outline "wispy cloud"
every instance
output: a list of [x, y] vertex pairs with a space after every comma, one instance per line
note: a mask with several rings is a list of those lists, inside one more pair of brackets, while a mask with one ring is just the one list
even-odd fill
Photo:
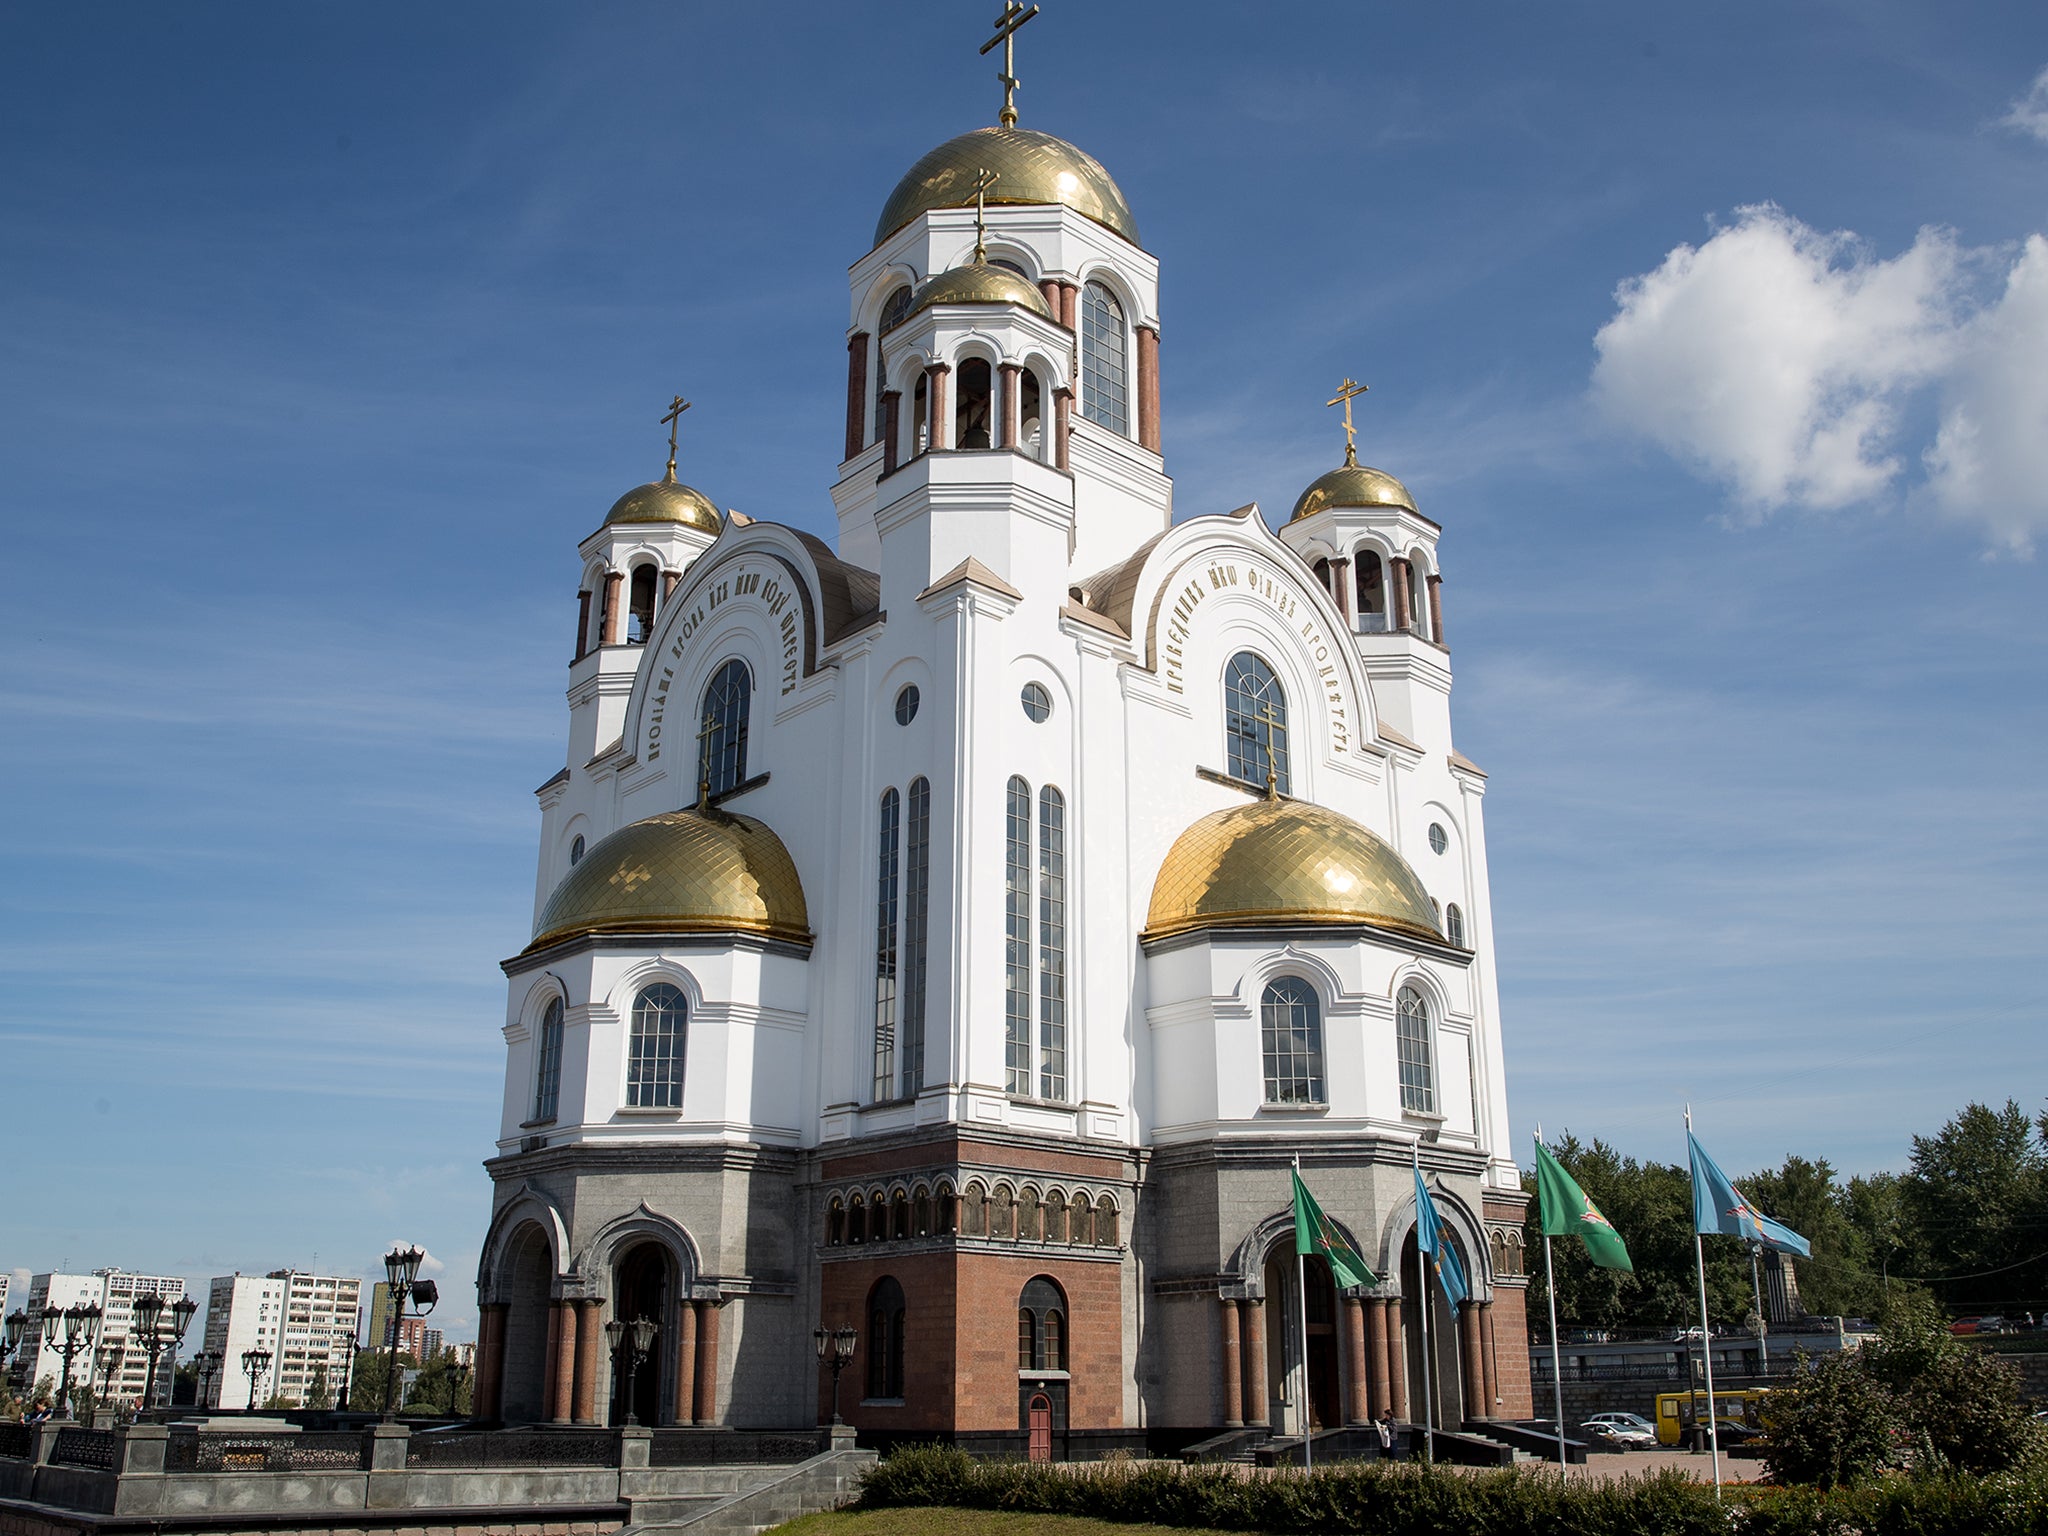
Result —
[[2035, 138], [2048, 145], [2048, 68], [2044, 68], [2035, 78], [2028, 92], [2013, 103], [2007, 113], [2000, 120], [2002, 125]]

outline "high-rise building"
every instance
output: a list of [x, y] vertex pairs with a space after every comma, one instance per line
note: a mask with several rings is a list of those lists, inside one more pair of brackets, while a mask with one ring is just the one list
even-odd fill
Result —
[[[89, 1387], [101, 1401], [140, 1407], [148, 1382], [148, 1351], [134, 1329], [133, 1304], [138, 1297], [154, 1292], [168, 1304], [185, 1295], [185, 1281], [180, 1277], [144, 1275], [108, 1267], [87, 1274], [52, 1272], [33, 1275], [25, 1309], [30, 1321], [8, 1374], [18, 1394], [29, 1392], [45, 1375], [55, 1384], [63, 1379], [63, 1351], [42, 1341], [41, 1316], [46, 1307], [61, 1310], [83, 1305], [98, 1305], [103, 1313], [83, 1337], [84, 1346], [74, 1354], [71, 1369], [72, 1387]], [[160, 1350], [155, 1394], [159, 1406], [169, 1402], [172, 1373], [168, 1348]]]
[[[226, 1409], [259, 1406], [278, 1398], [294, 1407], [332, 1406], [351, 1375], [360, 1310], [360, 1278], [324, 1276], [284, 1269], [259, 1277], [238, 1274], [212, 1279], [203, 1347], [218, 1353], [220, 1363], [208, 1382], [202, 1405]], [[244, 1360], [254, 1351], [268, 1355]]]

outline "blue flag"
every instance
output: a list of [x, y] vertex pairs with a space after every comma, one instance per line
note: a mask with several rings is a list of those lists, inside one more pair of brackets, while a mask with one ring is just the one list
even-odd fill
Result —
[[1811, 1257], [1810, 1243], [1798, 1233], [1754, 1209], [1688, 1129], [1697, 1233], [1735, 1235], [1747, 1242], [1799, 1257]]
[[1442, 1230], [1442, 1223], [1418, 1165], [1415, 1172], [1417, 1210], [1416, 1229], [1418, 1249], [1429, 1256], [1436, 1280], [1453, 1309], [1469, 1297], [1469, 1286], [1455, 1246]]

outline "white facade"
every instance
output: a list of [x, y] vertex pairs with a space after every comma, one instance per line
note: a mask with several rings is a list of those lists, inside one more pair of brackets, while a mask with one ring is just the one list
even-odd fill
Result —
[[[41, 1315], [46, 1308], [65, 1309], [95, 1304], [103, 1308], [101, 1317], [84, 1336], [86, 1346], [75, 1353], [70, 1371], [73, 1389], [90, 1386], [102, 1401], [133, 1407], [141, 1405], [148, 1382], [148, 1353], [136, 1335], [132, 1306], [137, 1297], [153, 1292], [162, 1296], [167, 1305], [185, 1295], [181, 1277], [148, 1276], [111, 1268], [84, 1274], [53, 1272], [33, 1275], [25, 1308], [30, 1322], [10, 1368], [18, 1392], [28, 1392], [45, 1376], [54, 1384], [62, 1380], [64, 1364], [62, 1349], [42, 1342]], [[159, 1352], [156, 1391], [159, 1403], [167, 1403], [172, 1389], [169, 1346]]]
[[[351, 1377], [360, 1312], [361, 1279], [282, 1270], [263, 1276], [229, 1275], [211, 1280], [203, 1348], [213, 1352], [220, 1363], [206, 1383], [202, 1406], [224, 1409], [259, 1407], [278, 1397], [292, 1406], [332, 1406]], [[269, 1360], [252, 1380], [242, 1357], [254, 1349], [268, 1352]], [[318, 1388], [325, 1403], [308, 1402]]]

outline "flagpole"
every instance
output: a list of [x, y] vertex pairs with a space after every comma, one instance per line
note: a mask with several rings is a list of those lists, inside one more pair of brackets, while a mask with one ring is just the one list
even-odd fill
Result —
[[1750, 1251], [1754, 1301], [1757, 1319], [1757, 1336], [1760, 1353], [1760, 1362], [1763, 1375], [1769, 1376], [1767, 1332], [1767, 1322], [1761, 1300], [1759, 1269], [1760, 1244], [1750, 1244]]
[[[1299, 1408], [1303, 1446], [1305, 1472], [1312, 1470], [1312, 1428], [1309, 1411], [1310, 1375], [1306, 1321], [1306, 1300], [1305, 1257], [1297, 1234], [1298, 1315], [1300, 1346], [1301, 1386]], [[1299, 1180], [1299, 1158], [1297, 1153], [1293, 1160], [1294, 1179]]]
[[[1430, 1351], [1429, 1320], [1430, 1296], [1428, 1279], [1430, 1266], [1418, 1241], [1419, 1312], [1421, 1331], [1422, 1382], [1425, 1401], [1424, 1436], [1426, 1462], [1434, 1463], [1433, 1435], [1434, 1419], [1432, 1377], [1432, 1359]], [[1420, 1181], [1419, 1146], [1418, 1142], [1410, 1145], [1416, 1175]], [[1418, 1207], [1417, 1231], [1420, 1232], [1420, 1211]]]
[[[1550, 1330], [1559, 1463], [1562, 1476], [1568, 1471], [1563, 1417], [1561, 1364], [1556, 1305], [1554, 1267], [1550, 1234], [1546, 1229], [1543, 1234], [1546, 1265], [1546, 1285]], [[1540, 1123], [1534, 1135], [1538, 1148], [1543, 1147]], [[1541, 1210], [1541, 1193], [1539, 1189], [1539, 1226], [1544, 1226]]]
[[[1695, 1219], [1695, 1241], [1699, 1299], [1702, 1322], [1701, 1345], [1707, 1393], [1707, 1416], [1714, 1483], [1717, 1501], [1723, 1496], [1712, 1364], [1711, 1334], [1705, 1283], [1703, 1241]], [[1695, 1186], [1695, 1200], [1697, 1204], [1697, 1170], [1693, 1166], [1689, 1148], [1688, 1163]], [[1689, 1104], [1685, 1111], [1685, 1124], [1689, 1137], [1692, 1129]]]

